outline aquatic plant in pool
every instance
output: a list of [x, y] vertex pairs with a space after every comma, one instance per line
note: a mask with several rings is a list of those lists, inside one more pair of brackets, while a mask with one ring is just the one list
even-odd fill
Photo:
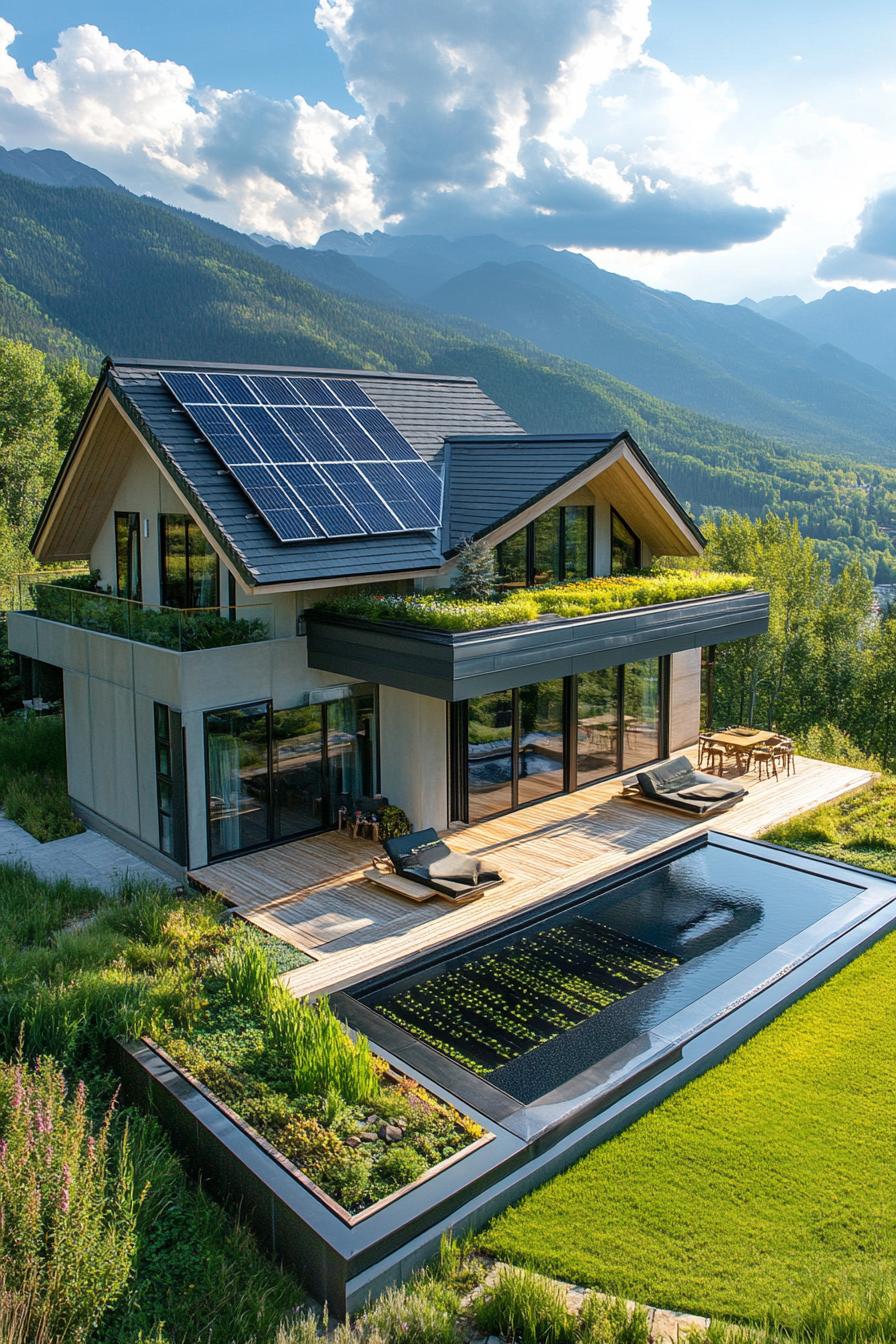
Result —
[[639, 939], [618, 932], [582, 915], [560, 924], [544, 928], [401, 990], [377, 1004], [377, 1011], [423, 1041], [483, 1076], [558, 1036], [680, 964], [677, 957]]

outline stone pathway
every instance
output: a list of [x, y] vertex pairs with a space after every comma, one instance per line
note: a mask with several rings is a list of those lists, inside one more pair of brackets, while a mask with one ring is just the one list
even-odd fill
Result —
[[0, 863], [20, 862], [28, 866], [40, 877], [50, 881], [66, 878], [74, 882], [85, 882], [104, 891], [111, 891], [126, 877], [162, 882], [172, 887], [177, 884], [169, 875], [99, 833], [88, 829], [78, 835], [41, 843], [16, 823], [0, 814]]

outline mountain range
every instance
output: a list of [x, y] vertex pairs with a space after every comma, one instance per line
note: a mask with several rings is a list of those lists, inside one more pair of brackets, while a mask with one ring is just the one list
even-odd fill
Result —
[[[743, 306], [700, 304], [599, 270], [578, 254], [515, 248], [500, 238], [387, 240], [382, 236], [327, 235], [315, 249], [292, 248], [243, 235], [202, 217], [99, 184], [69, 186], [73, 165], [42, 159], [36, 166], [65, 177], [53, 185], [5, 172], [0, 175], [0, 334], [22, 337], [60, 357], [74, 352], [94, 363], [104, 353], [353, 367], [394, 367], [470, 374], [532, 432], [630, 429], [695, 513], [705, 517], [725, 507], [756, 515], [769, 508], [795, 517], [837, 567], [857, 553], [880, 582], [896, 575], [896, 472], [880, 464], [895, 458], [883, 422], [896, 412], [896, 382], [836, 349], [819, 347]], [[682, 405], [689, 378], [691, 398], [709, 397], [714, 382], [735, 400], [748, 427]], [[832, 387], [850, 399], [860, 424], [847, 446], [865, 462], [845, 457]], [[777, 404], [791, 409], [791, 433], [765, 437], [755, 430], [771, 422]], [[484, 275], [496, 297], [493, 310], [476, 297]], [[578, 313], [577, 345], [563, 345], [565, 325]], [[793, 379], [812, 385], [801, 406], [791, 394]], [[780, 388], [772, 386], [775, 357], [782, 366]]]
[[892, 377], [896, 377], [896, 288], [872, 293], [851, 286], [838, 290], [833, 290], [816, 300], [805, 302], [795, 296], [779, 296], [753, 303], [749, 300], [742, 301], [753, 309], [816, 343], [829, 342], [837, 344], [856, 358], [864, 361]]

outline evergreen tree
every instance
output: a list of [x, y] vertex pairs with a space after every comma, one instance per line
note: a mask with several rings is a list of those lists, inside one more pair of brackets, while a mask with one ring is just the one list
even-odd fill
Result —
[[456, 569], [451, 586], [454, 593], [463, 600], [487, 601], [494, 597], [497, 586], [497, 575], [494, 550], [485, 541], [465, 539], [461, 544]]

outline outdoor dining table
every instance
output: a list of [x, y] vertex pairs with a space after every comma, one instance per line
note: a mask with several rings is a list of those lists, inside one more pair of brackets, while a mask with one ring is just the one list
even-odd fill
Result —
[[748, 766], [750, 756], [754, 750], [776, 739], [779, 734], [767, 730], [743, 728], [721, 731], [706, 735], [705, 741], [709, 744], [722, 747], [727, 757], [736, 757], [738, 771], [743, 771], [746, 767], [743, 762], [746, 756]]

